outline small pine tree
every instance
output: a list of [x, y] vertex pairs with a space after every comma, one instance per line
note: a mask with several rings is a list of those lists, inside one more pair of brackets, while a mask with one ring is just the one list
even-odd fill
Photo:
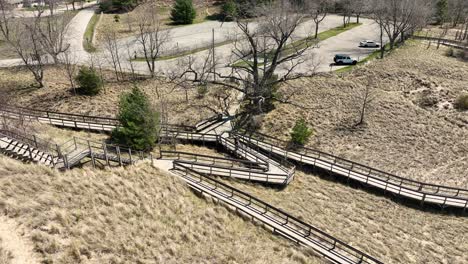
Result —
[[83, 66], [85, 67], [81, 67], [75, 79], [79, 86], [77, 90], [78, 93], [85, 95], [91, 95], [89, 96], [97, 95], [100, 91], [102, 87], [102, 81], [100, 77], [97, 73], [94, 68]]
[[436, 14], [437, 24], [441, 25], [441, 24], [445, 23], [447, 19], [448, 9], [448, 1], [446, 0], [438, 0], [436, 4]]
[[294, 127], [293, 128], [291, 134], [291, 142], [295, 144], [302, 145], [304, 145], [312, 134], [313, 134], [313, 129], [307, 127], [307, 125], [304, 119], [302, 118], [298, 120], [297, 120]]
[[192, 24], [196, 16], [196, 11], [193, 5], [193, 4], [192, 0], [176, 0], [173, 7], [171, 11], [171, 19], [174, 23], [179, 24]]
[[120, 120], [121, 127], [115, 129], [112, 133], [112, 137], [113, 141], [137, 150], [149, 150], [154, 147], [158, 138], [159, 126], [159, 113], [152, 109], [150, 102], [147, 97], [139, 88], [135, 86], [130, 93], [123, 94], [120, 99], [118, 119]]
[[222, 16], [225, 21], [232, 21], [236, 16], [237, 18], [237, 7], [236, 3], [232, 0], [229, 0], [223, 4], [222, 9]]

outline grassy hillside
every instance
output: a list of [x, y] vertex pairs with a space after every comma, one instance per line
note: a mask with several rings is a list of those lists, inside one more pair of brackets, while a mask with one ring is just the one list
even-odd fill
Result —
[[281, 191], [256, 184], [228, 180], [224, 181], [278, 207], [323, 230], [386, 263], [468, 263], [468, 256], [465, 251], [468, 246], [468, 217], [441, 213], [441, 210], [424, 211], [404, 205], [387, 197], [346, 186], [331, 179], [324, 179], [313, 173], [296, 172], [296, 177], [287, 188]]
[[309, 251], [272, 234], [268, 231], [245, 220], [220, 205], [196, 196], [176, 177], [167, 175], [145, 164], [125, 169], [123, 168], [101, 171], [94, 171], [90, 169], [77, 169], [62, 173], [37, 165], [27, 165], [0, 155], [0, 210], [27, 230], [25, 237], [33, 242], [35, 249], [42, 256], [44, 263], [256, 263], [318, 263], [322, 261]]
[[222, 89], [210, 86], [205, 96], [199, 96], [196, 85], [184, 87], [162, 80], [154, 79], [140, 80], [135, 83], [127, 82], [117, 82], [111, 71], [104, 71], [103, 75], [107, 82], [98, 96], [85, 96], [75, 95], [71, 89], [63, 67], [46, 67], [44, 80], [47, 87], [39, 89], [30, 86], [34, 81], [32, 74], [24, 68], [0, 68], [0, 94], [6, 93], [7, 102], [28, 107], [47, 109], [51, 111], [72, 112], [80, 114], [115, 117], [118, 111], [119, 96], [123, 93], [129, 92], [134, 85], [140, 87], [149, 97], [152, 102], [157, 106], [164, 104], [168, 113], [169, 122], [181, 124], [194, 124], [203, 119], [211, 116], [215, 113], [207, 107], [219, 109], [223, 102], [219, 97], [228, 92]]
[[[292, 100], [311, 109], [300, 109], [287, 104], [277, 105], [276, 109], [265, 116], [261, 131], [288, 140], [291, 129], [298, 118], [304, 117], [316, 133], [307, 145], [407, 177], [433, 183], [468, 188], [468, 113], [453, 109], [453, 103], [459, 95], [467, 92], [468, 74], [468, 63], [444, 56], [445, 50], [426, 49], [424, 44], [410, 43], [405, 47], [399, 49], [383, 60], [374, 61], [370, 64], [356, 69], [351, 73], [337, 76], [333, 75], [298, 80], [293, 84], [303, 88]], [[375, 98], [368, 109], [364, 126], [352, 127], [357, 121], [361, 104], [358, 96], [371, 79], [371, 96]]]

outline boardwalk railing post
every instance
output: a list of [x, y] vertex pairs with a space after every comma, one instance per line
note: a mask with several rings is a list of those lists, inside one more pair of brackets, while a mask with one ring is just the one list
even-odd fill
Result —
[[87, 142], [89, 151], [90, 153], [91, 158], [93, 166], [93, 168], [96, 168], [95, 160], [93, 151], [92, 150], [89, 139]]
[[116, 146], [116, 150], [118, 158], [119, 166], [122, 166], [122, 162], [121, 157], [120, 150], [119, 146]]
[[107, 166], [111, 166], [110, 165], [107, 153], [107, 148], [105, 143], [103, 143], [102, 146], [104, 154], [104, 155], [106, 162]]
[[30, 152], [29, 153], [29, 156], [32, 162], [33, 160], [33, 158], [31, 149], [29, 145], [27, 145], [27, 147], [26, 151]]

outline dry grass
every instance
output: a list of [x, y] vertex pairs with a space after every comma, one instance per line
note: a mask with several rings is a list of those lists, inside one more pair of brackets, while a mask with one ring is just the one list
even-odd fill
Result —
[[[104, 72], [105, 79], [108, 80], [103, 90], [99, 95], [91, 97], [87, 96], [75, 95], [69, 87], [69, 83], [62, 70], [57, 67], [47, 67], [45, 74], [46, 87], [39, 89], [31, 87], [34, 82], [32, 75], [24, 69], [18, 68], [0, 69], [0, 93], [6, 93], [11, 103], [29, 107], [45, 109], [56, 111], [102, 116], [115, 117], [118, 109], [119, 96], [123, 93], [130, 91], [134, 84], [130, 82], [115, 82], [111, 72]], [[160, 106], [162, 101], [167, 107], [169, 122], [179, 124], [193, 125], [203, 119], [215, 114], [204, 106], [216, 107], [219, 103], [215, 96], [222, 89], [215, 87], [209, 87], [208, 94], [199, 98], [196, 87], [182, 88], [166, 81], [153, 79], [137, 81], [136, 85], [142, 89], [156, 106]]]
[[8, 216], [30, 230], [35, 249], [42, 255], [44, 262], [64, 263], [164, 263], [319, 263], [321, 259], [316, 257], [309, 251], [272, 234], [261, 227], [239, 217], [222, 206], [196, 196], [177, 178], [165, 174], [144, 163], [134, 167], [102, 171], [94, 171], [90, 169], [78, 169], [62, 173], [38, 165], [27, 165], [0, 156], [0, 210]]
[[427, 212], [405, 206], [388, 198], [366, 192], [365, 190], [355, 189], [333, 181], [323, 179], [311, 173], [296, 172], [296, 178], [284, 191], [238, 181], [220, 179], [270, 203], [292, 214], [348, 243], [386, 263], [468, 263], [468, 256], [466, 252], [468, 245], [468, 217], [439, 214], [439, 211]]
[[[8, 251], [0, 247], [0, 264], [11, 264], [13, 258], [11, 252]], [[2, 243], [2, 239], [0, 237], [0, 244]]]
[[91, 133], [87, 131], [78, 131], [66, 129], [61, 129], [54, 126], [49, 125], [36, 122], [28, 123], [29, 131], [42, 139], [58, 144], [62, 144], [70, 140], [74, 137], [85, 139], [98, 142], [106, 141], [110, 135], [102, 133], [103, 134], [97, 133]]
[[13, 47], [11, 47], [8, 43], [1, 39], [0, 40], [0, 58], [1, 60], [6, 59], [11, 59], [18, 58], [18, 56], [16, 52]]
[[[458, 96], [468, 89], [468, 64], [443, 55], [445, 50], [426, 49], [424, 45], [413, 42], [398, 50], [382, 61], [375, 61], [341, 77], [329, 76], [298, 80], [293, 84], [304, 87], [294, 100], [314, 110], [303, 110], [287, 105], [279, 105], [264, 118], [261, 131], [289, 140], [289, 134], [297, 118], [304, 117], [315, 130], [315, 134], [308, 144], [309, 146], [400, 175], [417, 180], [433, 183], [468, 188], [468, 115], [453, 108], [453, 104]], [[374, 78], [373, 91], [376, 96], [376, 100], [366, 116], [366, 126], [355, 129], [349, 127], [356, 122], [357, 116], [356, 90], [366, 85], [369, 77]]]

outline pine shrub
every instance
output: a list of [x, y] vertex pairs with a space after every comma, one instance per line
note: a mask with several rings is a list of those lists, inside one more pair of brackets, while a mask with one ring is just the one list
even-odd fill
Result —
[[92, 96], [98, 94], [102, 88], [102, 81], [100, 77], [97, 73], [94, 68], [83, 66], [85, 67], [81, 67], [75, 79], [79, 87], [77, 90], [77, 92], [84, 95], [88, 95]]
[[171, 11], [171, 20], [176, 24], [192, 24], [196, 16], [196, 11], [193, 5], [193, 4], [192, 0], [176, 0]]
[[297, 120], [294, 127], [293, 128], [291, 134], [291, 143], [295, 144], [296, 145], [303, 145], [307, 142], [309, 138], [313, 133], [313, 129], [309, 128], [303, 118], [302, 118], [298, 120]]
[[118, 119], [119, 119], [121, 126], [112, 132], [112, 140], [116, 143], [131, 147], [132, 149], [139, 150], [151, 150], [155, 145], [158, 138], [159, 128], [159, 113], [153, 109], [149, 100], [147, 97], [138, 87], [134, 87], [131, 92], [122, 95], [120, 99]]
[[222, 16], [225, 21], [230, 21], [234, 20], [237, 16], [237, 7], [236, 3], [232, 0], [229, 0], [223, 4], [222, 9]]

